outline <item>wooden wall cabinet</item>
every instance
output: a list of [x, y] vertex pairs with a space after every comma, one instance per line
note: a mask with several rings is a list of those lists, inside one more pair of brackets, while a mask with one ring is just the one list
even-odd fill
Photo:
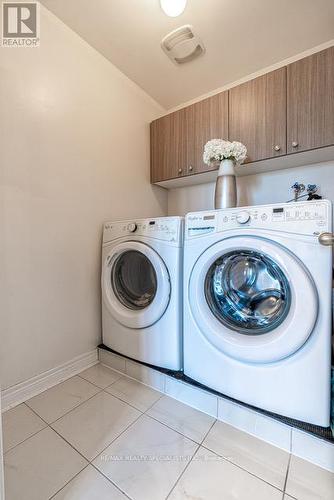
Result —
[[223, 92], [158, 119], [151, 123], [151, 182], [158, 182], [178, 177], [182, 177], [211, 170], [215, 168], [205, 165], [202, 158], [204, 146], [207, 141], [213, 138], [228, 137], [228, 92]]
[[229, 91], [229, 139], [242, 142], [247, 148], [247, 163], [287, 154], [286, 153], [286, 67], [279, 69], [235, 87]]
[[220, 138], [239, 141], [246, 145], [248, 152], [247, 164], [283, 156], [289, 161], [288, 154], [322, 148], [326, 146], [334, 146], [334, 46], [325, 50], [225, 91], [156, 120], [151, 125], [151, 183], [160, 182], [215, 170], [215, 166], [210, 167], [204, 164], [202, 159], [204, 146], [207, 141], [214, 138]]
[[292, 153], [309, 150], [334, 144], [334, 47], [325, 50], [290, 64], [287, 68], [287, 121], [288, 125], [287, 142], [287, 153]]
[[210, 140], [216, 138], [228, 138], [228, 92], [221, 92], [221, 93], [189, 106], [190, 118], [188, 134], [188, 157], [193, 173], [200, 173], [217, 169], [215, 165], [209, 166], [203, 163], [203, 153], [205, 144]]
[[177, 112], [165, 116], [151, 123], [150, 133], [151, 137], [151, 182], [153, 183], [168, 179], [174, 178], [181, 174], [185, 165], [187, 164], [187, 151], [186, 146], [187, 124], [187, 107]]

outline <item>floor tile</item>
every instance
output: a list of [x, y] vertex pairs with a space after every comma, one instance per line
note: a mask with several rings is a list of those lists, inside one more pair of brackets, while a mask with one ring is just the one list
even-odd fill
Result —
[[29, 408], [25, 404], [21, 404], [7, 411], [2, 415], [3, 437], [3, 441], [4, 453], [46, 427], [46, 424]]
[[252, 436], [229, 425], [217, 420], [202, 445], [219, 454], [230, 461], [277, 487], [283, 489], [285, 481], [289, 459], [289, 454], [282, 450]]
[[94, 465], [113, 481], [117, 486], [134, 500], [164, 500], [188, 463], [198, 445], [149, 417], [144, 415], [106, 449], [103, 454], [95, 459]]
[[57, 421], [51, 426], [59, 433], [81, 453], [90, 461], [100, 453], [133, 422], [140, 416], [140, 412], [111, 395], [104, 392], [101, 392]]
[[95, 385], [102, 389], [104, 389], [118, 380], [121, 376], [121, 374], [107, 367], [100, 364], [97, 364], [92, 367], [80, 373], [79, 376], [90, 382]]
[[199, 443], [200, 444], [216, 419], [204, 413], [190, 407], [174, 399], [165, 396], [155, 403], [152, 408], [146, 413], [177, 431]]
[[286, 489], [286, 493], [301, 500], [314, 500], [318, 499], [325, 500], [329, 500], [334, 498], [334, 473], [318, 467], [313, 464], [295, 456], [292, 456], [290, 464]]
[[281, 448], [290, 453], [291, 445], [291, 427], [276, 420], [246, 407], [224, 398], [218, 398], [218, 419], [239, 429], [255, 436], [273, 445]]
[[[291, 453], [322, 468], [326, 469], [334, 473], [334, 443], [332, 442], [326, 441], [308, 433], [298, 429], [292, 429], [292, 442]], [[333, 496], [334, 498], [334, 491]]]
[[157, 370], [150, 368], [139, 363], [128, 360], [126, 360], [126, 372], [129, 376], [142, 382], [164, 393], [165, 385], [165, 375]]
[[223, 459], [210, 451], [200, 448], [189, 466], [178, 482], [174, 490], [168, 498], [168, 500], [182, 500], [186, 499], [207, 500], [282, 500], [282, 492]]
[[77, 376], [75, 376], [51, 388], [27, 401], [26, 404], [31, 408], [47, 422], [49, 423], [53, 422], [101, 390], [84, 379]]
[[125, 358], [122, 357], [112, 353], [103, 349], [99, 349], [99, 359], [101, 363], [118, 371], [125, 373], [125, 365], [126, 363]]
[[176, 399], [216, 418], [217, 418], [218, 397], [201, 389], [183, 382], [172, 377], [166, 376], [165, 389], [166, 394]]
[[93, 467], [90, 465], [71, 481], [58, 493], [51, 500], [125, 500], [128, 498], [123, 494]]
[[161, 398], [162, 394], [159, 392], [139, 382], [132, 379], [125, 377], [123, 377], [117, 381], [105, 390], [113, 395], [134, 406], [140, 410], [144, 412], [154, 404], [157, 400]]
[[54, 432], [50, 428], [46, 428], [8, 452], [5, 456], [5, 482], [6, 500], [46, 500], [53, 495], [87, 465], [87, 462], [71, 447]]

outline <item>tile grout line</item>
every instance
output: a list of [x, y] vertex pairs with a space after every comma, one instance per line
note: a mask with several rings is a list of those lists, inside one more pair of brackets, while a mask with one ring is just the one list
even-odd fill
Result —
[[[129, 429], [144, 415], [183, 437], [197, 445], [195, 450], [192, 456], [167, 496], [166, 499], [170, 497], [176, 486], [192, 462], [200, 447], [220, 457], [225, 461], [242, 470], [248, 474], [258, 479], [262, 482], [283, 493], [283, 499], [286, 492], [286, 488], [292, 456], [292, 434], [290, 440], [290, 450], [283, 490], [244, 468], [222, 455], [212, 450], [203, 444], [208, 435], [217, 421], [217, 418], [193, 407], [151, 386], [129, 376], [125, 373], [117, 372], [120, 376], [119, 378], [104, 388], [99, 387], [94, 383], [77, 374], [73, 376], [77, 376], [99, 389], [96, 393], [80, 403], [76, 406], [54, 421], [49, 423], [25, 402], [22, 403], [38, 417], [45, 425], [44, 427], [8, 450], [6, 454], [47, 428], [49, 428], [53, 431], [65, 442], [83, 458], [88, 463], [61, 488], [48, 499], [50, 500], [65, 487], [69, 483], [90, 465], [124, 495], [131, 500], [130, 496], [119, 488], [116, 484], [92, 463], [101, 454]], [[139, 412], [138, 417], [132, 422], [117, 436], [100, 452], [91, 460], [88, 459], [69, 442], [57, 431], [52, 426], [58, 421], [96, 396], [102, 392], [111, 396]], [[200, 443], [180, 432], [147, 413], [164, 397], [169, 397], [200, 413], [209, 417], [214, 418], [214, 421], [204, 436]], [[160, 397], [154, 402], [144, 411], [137, 408], [137, 407], [115, 395], [110, 393], [106, 390], [122, 378], [122, 377], [139, 383], [159, 393]], [[106, 366], [109, 370], [116, 371], [113, 368]], [[218, 398], [217, 400], [217, 416], [218, 414]]]
[[109, 444], [91, 460], [87, 459], [77, 448], [65, 438], [56, 430], [51, 427], [51, 425], [47, 426], [52, 430], [65, 442], [76, 452], [87, 462], [87, 465], [82, 469], [74, 476], [59, 490], [54, 494], [56, 494], [60, 491], [79, 474], [90, 465], [100, 473], [112, 484], [120, 491], [123, 493], [125, 493], [119, 488], [93, 464], [93, 461], [101, 454], [117, 439], [143, 415], [142, 412], [136, 419], [136, 420], [131, 423], [113, 440]]
[[140, 412], [140, 415], [132, 422], [117, 436], [100, 452], [91, 460], [88, 461], [93, 465], [93, 461], [97, 459], [99, 455], [103, 454], [107, 449], [112, 444], [138, 421], [144, 414], [143, 412]]
[[19, 443], [18, 443], [3, 453], [3, 455], [4, 459], [6, 455], [10, 452], [15, 449], [19, 446], [24, 443], [31, 438], [35, 436], [39, 433], [46, 429], [48, 427], [49, 427], [47, 424], [43, 428], [35, 432], [29, 436]]
[[[182, 434], [182, 432], [161, 421], [157, 418], [145, 412], [144, 415], [160, 424], [169, 429], [180, 435], [185, 438], [191, 441], [196, 444], [200, 444], [200, 443], [192, 438], [191, 438], [185, 434]], [[150, 408], [146, 411], [148, 411], [152, 408]]]
[[286, 474], [283, 490], [284, 494], [286, 493], [286, 488], [288, 480], [289, 470], [290, 472], [290, 467], [292, 456], [290, 453], [289, 458]]
[[165, 500], [169, 500], [168, 499], [174, 490], [184, 474], [193, 461], [194, 458], [201, 446], [201, 445], [197, 443], [196, 442], [197, 446], [193, 453], [191, 458], [183, 470], [180, 475], [177, 479], [170, 491], [167, 495], [165, 499]]
[[[217, 419], [213, 422], [209, 429], [200, 443], [194, 440], [154, 418], [144, 412], [140, 412], [141, 414], [131, 423], [116, 437], [100, 452], [91, 460], [88, 459], [58, 432], [58, 431], [50, 426], [57, 421], [58, 419], [50, 425], [43, 419], [33, 410], [27, 405], [42, 421], [46, 423], [46, 427], [45, 427], [33, 435], [35, 435], [44, 430], [48, 427], [52, 430], [74, 450], [86, 461], [88, 462], [86, 466], [68, 482], [69, 482], [75, 477], [90, 464], [97, 470], [101, 473], [101, 472], [92, 462], [100, 455], [112, 444], [144, 415], [148, 418], [156, 421], [162, 425], [173, 431], [197, 445], [197, 447], [191, 459], [181, 474], [177, 481], [174, 485], [172, 489], [166, 498], [166, 500], [174, 489], [179, 480], [182, 476], [192, 461], [199, 448], [202, 447], [208, 451], [213, 453], [252, 476], [271, 486], [277, 490], [282, 491], [281, 489], [275, 486], [270, 483], [259, 477], [223, 456], [207, 447], [203, 443], [217, 421]], [[68, 412], [64, 416], [66, 415], [102, 392], [105, 390], [101, 390], [90, 398]], [[34, 436], [30, 436], [25, 440], [14, 447], [13, 449], [29, 439]], [[103, 474], [112, 484], [114, 484], [108, 477]], [[60, 489], [63, 489], [67, 483]], [[156, 401], [152, 406], [157, 403]]]
[[[188, 463], [178, 479], [181, 477], [186, 469], [190, 464], [193, 458], [197, 452], [201, 445], [197, 442], [163, 423], [147, 414], [146, 412], [142, 412], [135, 421], [134, 421], [116, 437], [100, 452], [90, 461], [89, 461], [92, 466], [100, 473], [112, 484], [118, 488], [118, 490], [125, 494], [130, 500], [134, 500], [124, 492], [107, 476], [92, 462], [100, 455], [119, 438], [143, 416], [145, 416], [157, 422], [170, 430], [175, 432], [180, 435], [184, 438], [192, 442], [196, 445], [196, 448], [189, 463]], [[203, 442], [205, 438], [210, 431], [212, 427], [215, 423], [217, 419], [215, 419], [210, 428], [205, 435], [202, 441]], [[157, 401], [150, 406], [146, 411], [147, 411], [158, 402]], [[176, 484], [176, 482], [172, 489], [166, 498], [166, 500], [174, 488]], [[164, 396], [162, 395], [160, 399]]]
[[76, 406], [67, 411], [61, 416], [59, 417], [55, 420], [47, 424], [51, 427], [52, 429], [52, 425], [53, 425], [61, 419], [84, 404], [85, 403], [89, 401], [102, 392], [103, 392], [103, 390], [99, 390], [98, 392], [81, 402]]
[[75, 448], [73, 444], [72, 444], [63, 436], [56, 430], [51, 427], [50, 427], [58, 436], [59, 437], [65, 442], [77, 453], [87, 462], [87, 466], [90, 462], [80, 451]]
[[[210, 391], [203, 388], [192, 386], [184, 380], [180, 380], [170, 376], [169, 374], [160, 372], [155, 369], [141, 364], [141, 361], [129, 360], [125, 359], [123, 355], [114, 353], [108, 353], [116, 357], [124, 360], [144, 367], [156, 373], [163, 375], [165, 384], [166, 384], [167, 379], [171, 378], [175, 381], [189, 388], [190, 387], [196, 390], [204, 393], [208, 395], [213, 395], [217, 398], [217, 414], [215, 418], [217, 418], [219, 406], [219, 400], [221, 399], [228, 402], [230, 400], [222, 395], [214, 395]], [[292, 431], [303, 432], [317, 439], [330, 443], [327, 439], [320, 436], [315, 436], [304, 430], [294, 427], [287, 423], [273, 418], [268, 415], [263, 415], [255, 409], [247, 409], [250, 411], [266, 418], [283, 426], [288, 427], [291, 435], [292, 435]], [[268, 441], [265, 439], [242, 428], [236, 427], [231, 423], [223, 420], [222, 421], [243, 432], [255, 437], [260, 440], [284, 451], [288, 452], [286, 448]], [[118, 372], [126, 376], [146, 385], [160, 392], [162, 392], [161, 390], [138, 379], [131, 377], [125, 372]], [[187, 403], [178, 399], [166, 392], [166, 387], [163, 391], [165, 395], [182, 402], [192, 408], [198, 409]], [[98, 360], [100, 364], [112, 370], [117, 371], [118, 370]], [[212, 414], [202, 410], [197, 410], [208, 415], [212, 416]], [[322, 467], [313, 462], [312, 461], [315, 466]], [[104, 349], [99, 348], [99, 351], [104, 351]], [[234, 403], [235, 404], [242, 405], [242, 403]], [[290, 445], [291, 447], [291, 440]]]
[[[102, 390], [104, 390], [112, 385], [123, 377], [127, 379], [132, 380], [143, 385], [144, 386], [156, 391], [163, 395], [167, 394], [165, 392], [165, 387], [162, 389], [158, 389], [158, 388], [154, 386], [144, 382], [144, 381], [137, 378], [131, 376], [127, 373], [125, 372], [121, 372], [111, 367], [100, 362], [101, 366], [105, 367], [121, 375], [116, 381], [107, 386]], [[160, 374], [163, 376], [164, 382], [163, 386], [165, 386], [165, 374]]]
[[[135, 409], [140, 412], [140, 415], [131, 423], [113, 440], [99, 453], [91, 460], [87, 459], [79, 450], [74, 447], [72, 443], [71, 443], [55, 429], [51, 426], [56, 422], [66, 415], [102, 392], [104, 392], [110, 396], [113, 396], [102, 389], [101, 390], [74, 408], [65, 413], [62, 417], [51, 423], [46, 422], [43, 418], [38, 415], [38, 413], [25, 403], [27, 402], [21, 403], [26, 405], [30, 410], [46, 424], [44, 428], [34, 434], [35, 435], [44, 430], [48, 428], [54, 432], [68, 445], [88, 463], [84, 467], [60, 488], [57, 492], [52, 495], [49, 499], [50, 500], [58, 493], [77, 476], [90, 465], [107, 479], [115, 487], [129, 498], [127, 494], [118, 488], [116, 484], [115, 484], [98, 469], [92, 462], [104, 451], [117, 439], [139, 419], [144, 413], [139, 410], [133, 407]], [[29, 436], [29, 437], [11, 449], [15, 448], [24, 442], [28, 440], [34, 436]]]
[[89, 467], [90, 463], [89, 462], [86, 466], [77, 473], [59, 489], [47, 499], [50, 500], [51, 500], [59, 493], [73, 480], [80, 474]]
[[21, 405], [24, 405], [38, 417], [45, 425], [43, 428], [35, 432], [31, 435], [26, 438], [19, 443], [18, 443], [11, 448], [9, 449], [3, 454], [5, 458], [5, 455], [15, 449], [19, 446], [27, 441], [31, 438], [35, 436], [47, 428], [51, 426], [41, 417], [31, 408], [24, 402], [19, 404], [16, 408]]
[[26, 402], [22, 403], [31, 411], [40, 419], [47, 425], [45, 426], [49, 426], [49, 423], [43, 418], [33, 409], [28, 405], [27, 404]]
[[[48, 428], [55, 432], [59, 436], [67, 443], [76, 451], [82, 455], [86, 460], [89, 460], [85, 457], [70, 443], [55, 429], [52, 426], [57, 422], [67, 415], [81, 406], [102, 392], [103, 392], [116, 399], [126, 404], [137, 411], [141, 413], [136, 420], [145, 413], [145, 412], [115, 396], [102, 389], [94, 384], [92, 384], [96, 387], [100, 389], [99, 391], [87, 399], [83, 401], [60, 417], [54, 421], [49, 423], [42, 417], [32, 408], [25, 402], [20, 404], [23, 404], [37, 416], [46, 426], [33, 434], [14, 446], [5, 453], [7, 453], [25, 442], [40, 432]], [[112, 384], [106, 387], [110, 387], [113, 383]], [[153, 402], [152, 406], [155, 404]], [[93, 460], [98, 456], [97, 455]], [[107, 447], [111, 444], [110, 443]]]
[[205, 435], [200, 444], [202, 447], [203, 445], [203, 444], [208, 435], [211, 431], [214, 426], [218, 420], [216, 418]]
[[[70, 482], [77, 476], [85, 469], [90, 465], [90, 462], [75, 448], [62, 436], [48, 424], [43, 420], [46, 424], [46, 426], [42, 429], [26, 439], [11, 449], [13, 449], [27, 441], [34, 436], [47, 429], [49, 429], [57, 434], [58, 437], [67, 444], [87, 462], [85, 466], [77, 473], [49, 498], [49, 500], [50, 500], [58, 493]], [[33, 412], [37, 415], [38, 417], [37, 413]], [[12, 450], [7, 450], [10, 451]]]
[[112, 394], [105, 390], [101, 391], [108, 395], [127, 405], [133, 409], [137, 410], [138, 411], [143, 414], [144, 412], [144, 411], [138, 408], [132, 404], [127, 402], [127, 401], [122, 400], [121, 398], [113, 394]]
[[[34, 410], [30, 405], [29, 407], [28, 401], [34, 398], [31, 398], [24, 402], [23, 403], [46, 423], [50, 426], [66, 415], [80, 406], [91, 399], [98, 394], [104, 390], [86, 380], [81, 377], [78, 377], [82, 380], [84, 380], [95, 388], [99, 389], [98, 391], [88, 398], [83, 401], [82, 401], [76, 405], [76, 406], [65, 412], [62, 416], [51, 422], [47, 422], [44, 418], [39, 415], [36, 410]], [[60, 383], [56, 385], [59, 385], [63, 383], [63, 382]], [[46, 389], [48, 390], [42, 392], [46, 392], [50, 389]], [[75, 377], [77, 376], [79, 375], [75, 375]], [[69, 380], [71, 379], [66, 379]], [[44, 393], [39, 393], [42, 394]]]
[[[109, 369], [113, 372], [117, 373], [117, 375], [121, 375], [118, 378], [106, 386], [102, 388], [97, 383], [90, 381], [92, 380], [87, 379], [81, 375], [87, 370], [83, 370], [83, 371], [78, 373], [78, 376], [82, 379], [86, 381], [103, 390], [109, 387], [122, 378], [123, 374], [120, 373], [122, 372], [118, 372], [114, 370], [113, 369], [101, 364], [101, 366], [105, 367]], [[95, 365], [93, 366], [98, 366], [99, 364], [99, 363]], [[89, 367], [88, 371], [90, 369]]]
[[184, 469], [183, 470], [180, 475], [176, 481], [174, 485], [168, 494], [166, 498], [166, 500], [168, 500], [168, 499], [174, 490], [184, 474], [193, 461], [194, 458], [200, 448], [201, 448], [202, 444], [213, 427], [217, 421], [217, 419], [216, 418], [208, 430], [205, 434], [201, 442], [202, 443], [195, 443], [198, 444], [198, 445], [193, 454], [191, 459]]
[[283, 489], [279, 488], [280, 487], [276, 486], [262, 478], [253, 473], [236, 463], [232, 461], [226, 457], [202, 444], [201, 446], [208, 451], [217, 455], [227, 462], [238, 468], [242, 470], [248, 474], [254, 477], [267, 484], [278, 491], [282, 492], [283, 494]]
[[107, 476], [100, 470], [96, 467], [94, 463], [90, 463], [89, 465], [90, 465], [100, 474], [119, 491], [124, 495], [130, 500], [134, 500], [124, 491], [115, 483]]
[[[114, 394], [107, 391], [107, 389], [108, 389], [114, 385], [117, 381], [115, 381], [115, 382], [106, 387], [103, 391], [112, 396], [127, 404], [135, 409], [142, 412], [143, 414], [155, 405], [164, 395], [163, 393], [160, 393], [160, 391], [156, 391], [157, 392], [160, 394], [161, 394], [158, 399], [151, 404], [148, 408], [144, 410], [140, 409], [127, 401], [126, 401], [119, 396], [117, 396]], [[152, 387], [142, 384], [143, 386], [155, 391]], [[137, 380], [129, 378], [132, 380], [136, 381]], [[141, 382], [137, 381], [138, 383], [142, 383]], [[119, 378], [118, 382], [120, 380]]]
[[[168, 397], [179, 402], [192, 409], [200, 412], [204, 414], [217, 420], [218, 419], [219, 397], [215, 397], [216, 401], [215, 405], [216, 407], [215, 416], [201, 409], [195, 407], [187, 403], [182, 400], [177, 398], [169, 393], [166, 392], [166, 385], [167, 377], [171, 377], [169, 375], [159, 372], [163, 377], [163, 389], [158, 389], [154, 386], [147, 383], [139, 379], [135, 378], [131, 376], [125, 372], [121, 372], [101, 362], [100, 363], [101, 365], [106, 367], [121, 374], [126, 377], [139, 383], [143, 384], [143, 385], [159, 392], [164, 396]], [[176, 380], [181, 384], [182, 384], [186, 387], [189, 385], [182, 381]], [[199, 391], [208, 394], [206, 391], [199, 390]], [[139, 361], [137, 364], [141, 366]], [[152, 368], [144, 367], [153, 370]], [[125, 359], [126, 363], [129, 361]], [[135, 363], [134, 361], [131, 362]]]

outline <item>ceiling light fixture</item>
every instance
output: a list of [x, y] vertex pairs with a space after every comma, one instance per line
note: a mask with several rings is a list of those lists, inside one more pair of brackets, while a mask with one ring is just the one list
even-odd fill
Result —
[[184, 12], [187, 2], [187, 0], [160, 0], [161, 7], [165, 14], [171, 17], [176, 17], [180, 15]]

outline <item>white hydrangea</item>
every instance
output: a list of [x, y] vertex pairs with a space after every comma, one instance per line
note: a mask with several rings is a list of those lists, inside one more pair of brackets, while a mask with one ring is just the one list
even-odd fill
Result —
[[240, 164], [244, 162], [247, 157], [247, 149], [245, 145], [237, 141], [233, 141], [232, 144], [232, 148], [233, 156], [236, 162]]
[[210, 165], [214, 162], [220, 162], [224, 159], [230, 159], [240, 164], [243, 163], [247, 156], [247, 149], [242, 143], [235, 141], [232, 142], [221, 139], [213, 139], [208, 141], [204, 147], [203, 160], [205, 164]]

